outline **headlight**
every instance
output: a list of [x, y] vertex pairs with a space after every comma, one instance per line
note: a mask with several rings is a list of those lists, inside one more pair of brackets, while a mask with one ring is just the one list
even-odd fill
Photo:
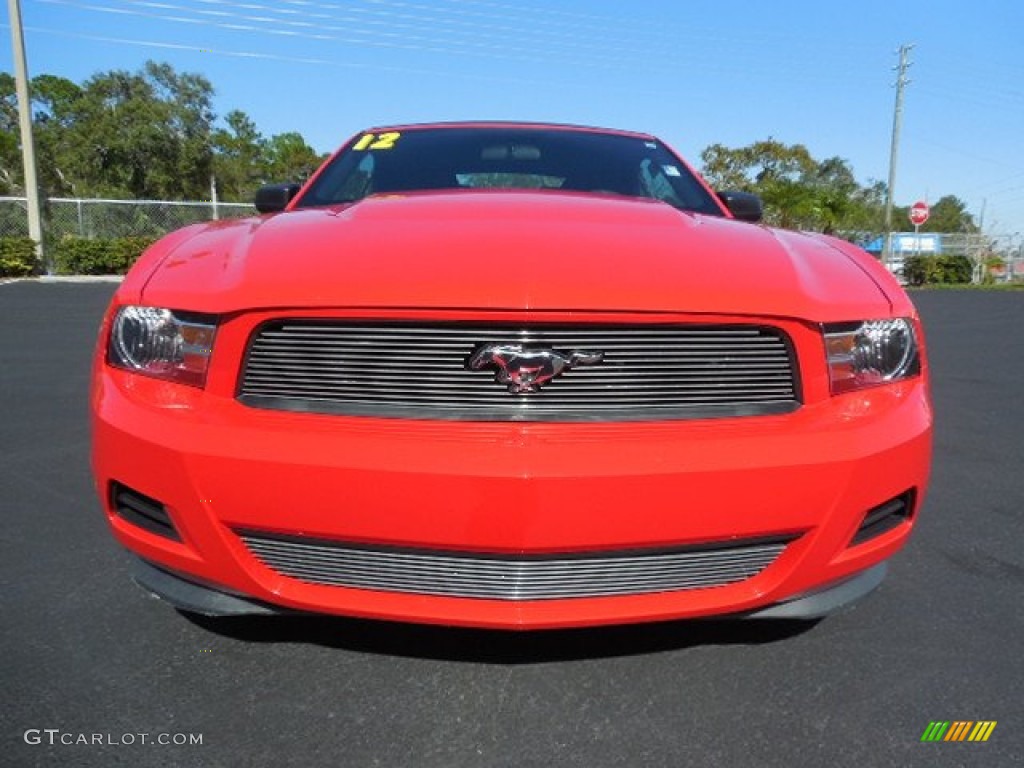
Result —
[[824, 330], [832, 394], [837, 394], [865, 387], [888, 383], [916, 375], [920, 372], [920, 358], [913, 323], [907, 319], [886, 319], [824, 325]]
[[204, 385], [216, 329], [216, 317], [152, 307], [126, 306], [119, 310], [113, 321], [107, 352], [107, 360], [112, 365], [146, 375], [199, 387]]

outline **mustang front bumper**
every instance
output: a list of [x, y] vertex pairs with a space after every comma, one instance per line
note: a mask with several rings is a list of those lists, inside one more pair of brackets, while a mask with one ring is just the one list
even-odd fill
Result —
[[[181, 607], [203, 613], [261, 612], [280, 609], [432, 623], [513, 628], [544, 628], [734, 614], [799, 617], [817, 616], [871, 590], [881, 578], [879, 566], [905, 543], [927, 484], [932, 415], [922, 378], [811, 402], [791, 414], [712, 420], [591, 424], [445, 422], [345, 417], [259, 410], [210, 393], [100, 366], [94, 388], [94, 465], [99, 493], [116, 538], [145, 561], [139, 581]], [[118, 509], [118, 492], [126, 490], [167, 520], [167, 530]]]

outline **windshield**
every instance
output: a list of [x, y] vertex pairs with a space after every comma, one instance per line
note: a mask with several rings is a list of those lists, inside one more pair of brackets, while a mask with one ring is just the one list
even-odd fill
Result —
[[660, 142], [645, 138], [578, 130], [501, 127], [447, 127], [363, 134], [331, 162], [297, 203], [297, 207], [321, 206], [355, 201], [371, 195], [433, 190], [468, 189], [513, 189], [581, 191], [660, 200], [681, 209], [722, 216], [721, 208], [685, 165]]

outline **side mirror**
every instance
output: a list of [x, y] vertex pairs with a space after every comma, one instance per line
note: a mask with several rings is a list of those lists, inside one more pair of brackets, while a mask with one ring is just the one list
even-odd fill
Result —
[[761, 221], [763, 217], [763, 205], [761, 199], [756, 195], [745, 192], [729, 190], [727, 191], [718, 191], [717, 195], [736, 219], [755, 223]]
[[261, 186], [255, 194], [254, 205], [259, 213], [268, 213], [282, 211], [295, 196], [300, 189], [300, 185], [296, 183], [285, 183]]

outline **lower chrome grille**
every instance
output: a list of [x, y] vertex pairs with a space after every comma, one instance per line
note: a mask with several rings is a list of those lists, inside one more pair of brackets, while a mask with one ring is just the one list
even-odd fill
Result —
[[575, 554], [521, 557], [366, 547], [314, 539], [280, 537], [251, 532], [240, 532], [241, 538], [252, 554], [268, 567], [288, 577], [315, 584], [415, 594], [514, 601], [617, 596], [717, 587], [754, 577], [773, 562], [785, 548], [789, 540], [759, 540], [673, 550], [644, 550], [602, 554]]
[[[789, 412], [799, 406], [795, 357], [786, 334], [774, 327], [755, 325], [634, 324], [630, 325], [518, 325], [446, 323], [426, 324], [305, 320], [281, 320], [262, 325], [251, 340], [240, 383], [239, 400], [250, 406], [274, 409], [407, 418], [507, 421], [625, 421], [736, 416]], [[471, 371], [474, 351], [490, 345], [515, 345], [525, 350], [598, 353], [596, 361], [572, 366], [545, 380], [539, 391], [512, 394], [488, 364]]]

